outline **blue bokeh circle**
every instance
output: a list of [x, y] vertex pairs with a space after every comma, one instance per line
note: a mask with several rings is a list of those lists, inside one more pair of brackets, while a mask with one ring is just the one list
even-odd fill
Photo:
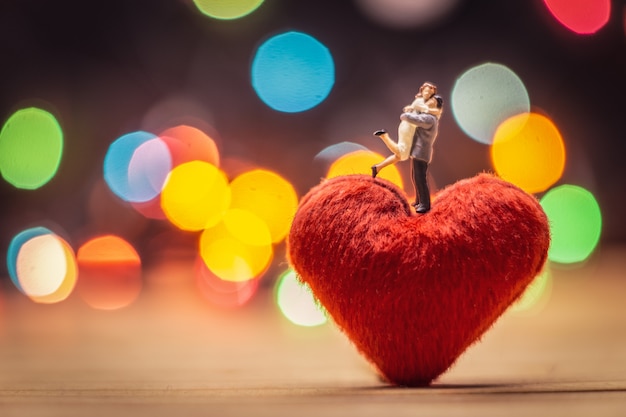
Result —
[[252, 86], [261, 100], [274, 110], [290, 113], [306, 111], [318, 105], [327, 98], [335, 82], [335, 67], [333, 58], [328, 48], [312, 36], [299, 32], [291, 31], [274, 36], [265, 41], [257, 50], [254, 56], [251, 69], [251, 76]]
[[154, 134], [142, 131], [136, 131], [122, 136], [115, 140], [109, 147], [105, 156], [103, 167], [105, 181], [113, 193], [123, 200], [129, 202], [139, 202], [148, 201], [150, 196], [146, 197], [144, 192], [131, 182], [129, 176], [129, 167], [136, 150], [143, 144], [149, 141], [158, 138]]

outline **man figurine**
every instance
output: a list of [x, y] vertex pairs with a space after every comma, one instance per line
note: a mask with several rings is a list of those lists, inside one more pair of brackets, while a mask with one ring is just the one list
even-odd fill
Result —
[[438, 122], [443, 110], [443, 99], [436, 94], [437, 88], [433, 83], [424, 83], [417, 94], [416, 99], [411, 105], [405, 107], [400, 117], [401, 121], [398, 128], [399, 136], [398, 143], [394, 142], [385, 130], [378, 130], [373, 134], [380, 137], [393, 154], [380, 163], [372, 166], [372, 176], [375, 178], [379, 171], [386, 166], [402, 160], [411, 159], [411, 176], [416, 195], [414, 206], [417, 213], [427, 213], [430, 209], [430, 194], [427, 182], [427, 172], [428, 166], [432, 160], [433, 146], [438, 134]]

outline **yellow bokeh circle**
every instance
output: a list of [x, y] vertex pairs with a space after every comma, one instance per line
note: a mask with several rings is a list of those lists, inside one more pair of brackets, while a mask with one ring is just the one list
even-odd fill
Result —
[[266, 223], [271, 235], [272, 242], [277, 243], [284, 239], [289, 230], [298, 205], [298, 198], [295, 190], [291, 183], [276, 173], [260, 169], [256, 169], [242, 174], [235, 178], [230, 184], [232, 196], [231, 203], [231, 208], [240, 208], [253, 213]]
[[200, 238], [200, 254], [207, 268], [220, 279], [230, 281], [246, 281], [260, 276], [268, 267], [273, 257], [273, 248], [269, 230], [263, 221], [254, 214], [243, 209], [231, 209], [226, 212], [222, 221], [215, 226], [204, 230]]
[[266, 246], [272, 243], [270, 232], [265, 222], [252, 212], [242, 209], [232, 208], [224, 214], [223, 222], [225, 227], [230, 234], [247, 245], [260, 246]]
[[48, 304], [55, 303], [65, 300], [73, 291], [77, 282], [78, 270], [76, 258], [73, 250], [68, 243], [61, 238], [57, 237], [62, 245], [64, 251], [67, 268], [65, 277], [61, 285], [52, 293], [45, 296], [30, 296], [35, 302]]
[[[336, 160], [330, 167], [326, 176], [328, 178], [332, 178], [345, 175], [362, 174], [371, 175], [371, 166], [381, 162], [386, 158], [381, 155], [371, 151], [356, 151], [347, 154]], [[377, 178], [385, 179], [393, 183], [403, 189], [403, 182], [400, 173], [395, 165], [390, 165], [379, 171]]]
[[562, 176], [565, 166], [565, 147], [561, 134], [553, 122], [545, 116], [535, 113], [524, 113], [512, 117], [501, 123], [495, 133], [493, 143], [491, 147], [491, 159], [495, 170], [499, 176], [530, 193], [536, 193], [544, 191], [557, 182]]
[[176, 226], [183, 230], [198, 231], [214, 225], [218, 223], [230, 205], [231, 195], [230, 189], [226, 175], [212, 164], [202, 161], [191, 161], [175, 167], [170, 173], [162, 190], [161, 199], [162, 208], [167, 218]]

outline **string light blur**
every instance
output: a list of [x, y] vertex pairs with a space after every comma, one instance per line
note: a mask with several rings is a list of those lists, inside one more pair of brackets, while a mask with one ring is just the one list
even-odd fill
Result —
[[205, 15], [216, 19], [225, 20], [231, 20], [243, 17], [253, 12], [262, 4], [264, 0], [193, 0], [194, 3], [199, 10]]
[[135, 249], [123, 238], [113, 235], [105, 235], [90, 239], [79, 248], [76, 254], [79, 271], [79, 279], [77, 285], [77, 291], [83, 300], [94, 309], [109, 310], [119, 309], [128, 306], [139, 296], [142, 287], [141, 274], [141, 260]]
[[55, 117], [51, 113], [38, 108], [32, 107], [19, 110], [9, 117], [0, 132], [0, 173], [5, 180], [17, 188], [24, 189], [37, 189], [49, 182], [55, 175], [59, 167], [63, 151], [63, 133], [60, 125]]
[[[345, 175], [362, 174], [371, 175], [371, 166], [377, 164], [386, 158], [381, 155], [371, 151], [357, 151], [345, 155], [336, 160], [330, 167], [325, 177], [332, 178]], [[395, 165], [390, 165], [379, 172], [377, 178], [385, 179], [393, 183], [403, 189], [403, 182], [398, 169]]]
[[566, 184], [554, 188], [549, 191], [541, 198], [540, 202], [549, 220], [551, 231], [551, 245], [547, 257], [554, 262], [568, 264], [581, 262], [587, 259], [593, 252], [597, 246], [601, 235], [602, 223], [602, 216], [598, 202], [592, 193], [580, 186]]
[[495, 171], [504, 179], [516, 185], [530, 193], [536, 193], [544, 191], [557, 182], [562, 176], [566, 163], [565, 146], [561, 134], [552, 121], [545, 116], [535, 113], [529, 113], [511, 117], [502, 123], [498, 128], [494, 136], [493, 144], [490, 149], [491, 158]]
[[308, 327], [320, 326], [327, 322], [327, 317], [325, 312], [315, 299], [308, 285], [299, 281], [296, 274], [293, 270], [287, 270], [278, 280], [276, 286], [276, 301], [280, 311], [289, 321], [296, 325]]
[[192, 161], [177, 166], [172, 170], [167, 179], [161, 194], [161, 202], [163, 211], [172, 224], [183, 230], [198, 231], [217, 224], [230, 205], [231, 195], [229, 184], [225, 174], [212, 164], [202, 161]]
[[503, 65], [495, 63], [485, 63], [471, 68], [458, 77], [451, 92], [451, 101], [452, 111], [457, 123], [465, 133], [473, 139], [481, 143], [488, 144], [492, 143], [494, 134], [498, 126], [510, 117], [530, 111], [530, 100], [525, 86], [521, 79], [510, 69]]
[[545, 5], [556, 20], [568, 29], [578, 34], [592, 34], [596, 32], [606, 25], [609, 20], [611, 12], [611, 0], [544, 0]]
[[298, 205], [298, 198], [294, 188], [291, 183], [279, 175], [271, 171], [260, 169], [256, 169], [242, 174], [235, 178], [230, 185], [232, 195], [231, 208], [243, 209], [255, 214], [266, 224], [270, 232], [272, 243], [278, 243], [284, 239], [289, 230]]
[[261, 100], [272, 109], [283, 112], [292, 113], [305, 111], [317, 106], [327, 98], [335, 82], [335, 69], [333, 57], [327, 47], [313, 37], [304, 33], [292, 31], [274, 36], [262, 43], [255, 53], [253, 58], [251, 70], [251, 80], [253, 88]]

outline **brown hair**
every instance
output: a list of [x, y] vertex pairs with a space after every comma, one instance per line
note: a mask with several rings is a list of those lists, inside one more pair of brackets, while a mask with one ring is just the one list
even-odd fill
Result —
[[422, 91], [425, 86], [430, 86], [434, 91], [433, 90], [433, 95], [437, 94], [437, 86], [434, 84], [430, 82], [424, 82], [420, 88], [419, 87], [418, 95], [422, 96]]

